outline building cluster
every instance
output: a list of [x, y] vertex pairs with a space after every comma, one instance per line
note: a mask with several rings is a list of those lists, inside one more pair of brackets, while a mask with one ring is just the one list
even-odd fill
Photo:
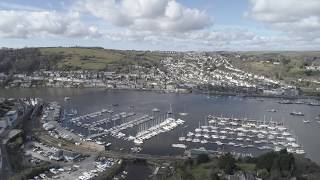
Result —
[[306, 71], [307, 70], [314, 71], [320, 71], [320, 66], [312, 65], [310, 66], [305, 66]]
[[0, 134], [2, 134], [5, 130], [10, 128], [16, 125], [19, 118], [22, 118], [30, 108], [36, 104], [38, 100], [36, 99], [15, 99], [9, 98], [11, 99], [0, 99]]
[[249, 91], [257, 91], [260, 89], [272, 89], [282, 86], [281, 82], [270, 79], [263, 76], [257, 75], [250, 73], [246, 72], [235, 67], [230, 63], [226, 57], [218, 55], [211, 56], [207, 56], [202, 54], [186, 54], [180, 58], [176, 59], [176, 58], [169, 57], [162, 61], [168, 72], [170, 77], [171, 83], [176, 84], [178, 83], [183, 84], [190, 84], [194, 86], [209, 85], [213, 87], [221, 87], [233, 90], [239, 89], [243, 89]]

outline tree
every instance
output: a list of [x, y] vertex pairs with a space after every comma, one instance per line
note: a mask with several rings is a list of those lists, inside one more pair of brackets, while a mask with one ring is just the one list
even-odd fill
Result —
[[193, 159], [188, 159], [184, 161], [183, 165], [184, 167], [189, 169], [193, 166], [194, 162]]
[[295, 169], [295, 160], [294, 156], [290, 153], [287, 153], [286, 149], [285, 151], [281, 151], [279, 154], [278, 162], [279, 166], [279, 169], [283, 176], [288, 177], [289, 177], [294, 173]]
[[209, 162], [209, 160], [210, 160], [208, 155], [206, 154], [201, 154], [197, 156], [197, 163], [200, 164]]
[[263, 179], [264, 180], [268, 179], [270, 175], [269, 174], [268, 170], [266, 169], [259, 169], [257, 172], [258, 177]]
[[210, 176], [210, 179], [213, 180], [220, 180], [220, 178], [217, 173], [217, 171], [216, 173], [213, 169]]
[[264, 168], [268, 170], [270, 172], [271, 169], [275, 158], [277, 157], [277, 153], [275, 152], [270, 152], [268, 153], [267, 153], [261, 156], [257, 159], [257, 168], [260, 169], [264, 169]]
[[230, 153], [228, 153], [224, 155], [219, 158], [218, 163], [218, 167], [223, 170], [227, 174], [233, 174], [234, 170], [236, 169], [236, 165], [235, 163], [236, 161]]

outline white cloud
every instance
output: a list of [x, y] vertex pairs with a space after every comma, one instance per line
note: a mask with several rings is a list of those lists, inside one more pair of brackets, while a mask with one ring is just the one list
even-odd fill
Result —
[[[79, 38], [85, 38], [98, 40], [102, 44], [107, 44], [111, 40], [124, 47], [128, 44], [134, 44], [133, 49], [143, 47], [147, 49], [151, 47], [170, 50], [231, 50], [314, 50], [320, 47], [320, 0], [249, 0], [251, 5], [250, 9], [245, 16], [266, 24], [272, 31], [250, 27], [227, 25], [222, 26], [216, 25], [212, 27], [213, 19], [204, 11], [184, 6], [183, 1], [173, 0], [75, 0], [63, 5], [62, 9], [54, 11], [16, 4], [6, 3], [0, 3], [0, 38], [59, 37], [71, 37], [75, 42]], [[95, 25], [99, 25], [99, 30]]]
[[[249, 0], [252, 6], [250, 11], [245, 13], [245, 15], [259, 21], [265, 23], [271, 27], [288, 32], [303, 35], [298, 33], [306, 33], [319, 32], [320, 26], [320, 0], [280, 0], [276, 1], [272, 0]], [[320, 36], [318, 33], [318, 37]]]
[[79, 13], [74, 12], [64, 13], [60, 13], [53, 11], [36, 11], [14, 10], [0, 10], [0, 37], [15, 38], [22, 38], [48, 36], [53, 36], [76, 37], [92, 37], [99, 36], [98, 30], [93, 26], [88, 26], [81, 22]]
[[170, 49], [180, 47], [185, 49], [182, 50], [193, 50], [197, 49], [218, 50], [261, 50], [270, 49], [276, 47], [280, 40], [276, 37], [268, 37], [260, 36], [253, 32], [249, 31], [245, 29], [237, 28], [225, 28], [218, 30], [207, 30], [170, 34], [163, 32], [137, 31], [132, 30], [116, 31], [108, 32], [106, 37], [114, 41], [125, 42], [132, 41], [130, 42], [135, 42], [138, 44], [158, 44]]
[[174, 0], [82, 0], [77, 3], [76, 9], [88, 12], [96, 17], [101, 18], [116, 26], [122, 27], [126, 27], [131, 29], [147, 31], [176, 32], [184, 32], [202, 29], [212, 25], [212, 20], [210, 16], [206, 15], [206, 13], [197, 9], [186, 7]]

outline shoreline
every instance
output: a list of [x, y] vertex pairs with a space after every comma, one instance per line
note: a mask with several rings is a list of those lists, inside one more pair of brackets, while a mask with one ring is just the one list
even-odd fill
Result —
[[45, 87], [18, 87], [8, 88], [0, 87], [0, 90], [21, 89], [73, 89], [98, 89], [106, 91], [129, 90], [127, 91], [141, 91], [163, 93], [185, 94], [205, 94], [209, 96], [232, 96], [258, 98], [262, 98], [283, 99], [288, 99], [292, 100], [299, 99], [307, 99], [320, 100], [320, 96], [311, 96], [301, 95], [297, 96], [277, 95], [253, 94], [249, 93], [239, 93], [225, 92], [211, 91], [209, 92], [196, 89], [188, 90], [181, 90], [177, 89], [173, 90], [153, 89], [128, 88], [116, 88], [96, 87], [49, 87], [43, 86]]

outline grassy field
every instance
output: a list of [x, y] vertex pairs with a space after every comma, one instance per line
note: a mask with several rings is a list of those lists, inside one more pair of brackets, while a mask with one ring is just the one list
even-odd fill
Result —
[[256, 167], [256, 165], [255, 164], [245, 163], [236, 163], [237, 166], [240, 170], [248, 172], [254, 172]]
[[134, 62], [139, 61], [144, 61], [157, 62], [165, 57], [166, 55], [158, 52], [142, 51], [129, 51], [113, 50], [98, 48], [84, 48], [80, 47], [68, 48], [56, 47], [58, 48], [40, 48], [41, 53], [45, 55], [56, 54], [62, 55], [63, 59], [58, 63], [58, 69], [70, 69], [93, 70], [103, 70], [107, 65], [121, 62], [124, 63], [130, 61]]
[[301, 78], [310, 79], [319, 79], [319, 73], [313, 72], [308, 72], [305, 67], [313, 64], [318, 66], [320, 63], [320, 51], [302, 52], [266, 52], [262, 51], [260, 52], [239, 52], [243, 59], [233, 59], [232, 63], [237, 67], [243, 70], [257, 74], [263, 75], [271, 78], [283, 80], [292, 80]]

